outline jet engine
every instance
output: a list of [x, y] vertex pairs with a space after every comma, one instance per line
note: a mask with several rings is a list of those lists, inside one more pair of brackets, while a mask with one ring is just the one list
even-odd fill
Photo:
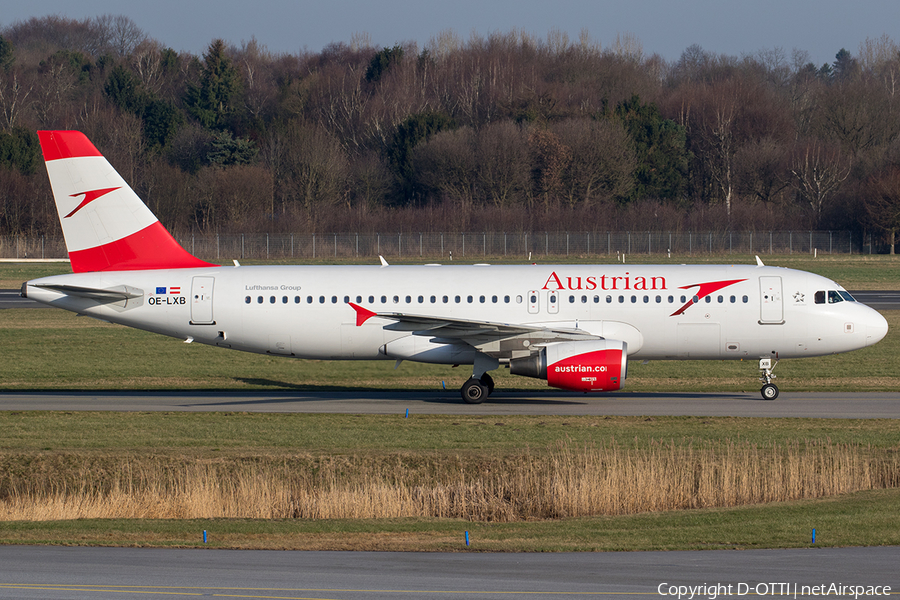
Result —
[[547, 380], [548, 386], [575, 391], [614, 391], [620, 389], [627, 374], [627, 345], [624, 341], [603, 339], [568, 342], [550, 343], [541, 348], [540, 352], [528, 356], [510, 360], [510, 373]]

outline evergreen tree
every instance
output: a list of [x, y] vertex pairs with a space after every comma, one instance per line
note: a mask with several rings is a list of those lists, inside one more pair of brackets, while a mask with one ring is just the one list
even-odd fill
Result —
[[185, 101], [188, 112], [198, 120], [203, 127], [210, 129], [225, 129], [235, 111], [233, 102], [239, 92], [240, 82], [238, 71], [227, 56], [224, 41], [218, 39], [213, 41], [204, 57], [204, 62], [199, 85], [188, 85]]
[[371, 83], [379, 81], [385, 73], [389, 71], [394, 64], [399, 63], [403, 55], [403, 48], [396, 44], [393, 48], [385, 48], [374, 55], [370, 62], [365, 75], [365, 80]]
[[638, 95], [633, 95], [630, 99], [620, 102], [615, 109], [615, 116], [622, 121], [633, 142], [638, 165], [634, 173], [635, 184], [630, 199], [645, 198], [676, 199], [681, 196], [688, 170], [688, 153], [686, 149], [686, 131], [683, 127], [668, 119], [664, 119], [655, 104], [642, 104]]
[[389, 162], [397, 178], [401, 203], [410, 203], [420, 196], [417, 190], [411, 162], [412, 151], [418, 145], [440, 131], [457, 128], [457, 124], [452, 118], [442, 113], [430, 111], [410, 115], [403, 123], [398, 126], [392, 141], [387, 150]]

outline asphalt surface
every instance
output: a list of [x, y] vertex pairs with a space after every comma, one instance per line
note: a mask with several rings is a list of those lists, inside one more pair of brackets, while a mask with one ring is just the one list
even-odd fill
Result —
[[[680, 586], [726, 586], [716, 591], [721, 597], [730, 585], [732, 595], [810, 598], [824, 595], [828, 585], [890, 587], [894, 595], [900, 587], [900, 547], [729, 551], [529, 554], [233, 551], [113, 548], [0, 547], [0, 598], [43, 599], [73, 599], [150, 597], [165, 599], [193, 596], [244, 598], [388, 600], [398, 598], [416, 600], [523, 598], [545, 600], [580, 598], [623, 598], [677, 596]], [[817, 594], [802, 594], [804, 586], [827, 586]], [[694, 598], [714, 598], [708, 587]], [[854, 597], [853, 592], [830, 596]]]
[[530, 415], [734, 416], [739, 417], [881, 418], [900, 419], [900, 392], [873, 393], [782, 393], [776, 401], [764, 401], [757, 392], [747, 393], [618, 393], [614, 395], [590, 395], [549, 390], [538, 393], [498, 391], [484, 404], [470, 405], [461, 402], [458, 390], [442, 391], [335, 391], [215, 392], [193, 391], [155, 392], [112, 391], [108, 392], [0, 392], [0, 410], [125, 411], [217, 411], [369, 414], [409, 414]]
[[[851, 291], [850, 293], [859, 301], [878, 310], [900, 310], [900, 291]], [[20, 296], [20, 290], [2, 289], [0, 293], [0, 310], [10, 308], [50, 308], [48, 306]]]

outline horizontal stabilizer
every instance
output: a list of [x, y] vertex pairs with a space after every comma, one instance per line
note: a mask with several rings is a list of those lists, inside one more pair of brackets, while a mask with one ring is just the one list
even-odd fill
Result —
[[65, 295], [90, 299], [103, 303], [111, 303], [120, 302], [127, 303], [127, 301], [142, 298], [144, 294], [143, 290], [124, 285], [103, 289], [61, 284], [36, 284], [34, 287], [51, 290]]

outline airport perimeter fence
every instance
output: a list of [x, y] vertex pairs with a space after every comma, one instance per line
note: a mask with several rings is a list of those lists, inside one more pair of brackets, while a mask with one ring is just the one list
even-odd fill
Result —
[[[199, 258], [218, 261], [284, 259], [315, 260], [387, 257], [397, 259], [474, 260], [497, 257], [544, 259], [552, 257], [583, 257], [600, 256], [614, 260], [633, 255], [787, 254], [873, 254], [873, 238], [848, 231], [759, 231], [645, 232], [520, 232], [359, 234], [349, 233], [301, 234], [189, 234], [175, 237], [183, 247]], [[68, 257], [62, 236], [0, 236], [0, 259], [51, 259]]]

